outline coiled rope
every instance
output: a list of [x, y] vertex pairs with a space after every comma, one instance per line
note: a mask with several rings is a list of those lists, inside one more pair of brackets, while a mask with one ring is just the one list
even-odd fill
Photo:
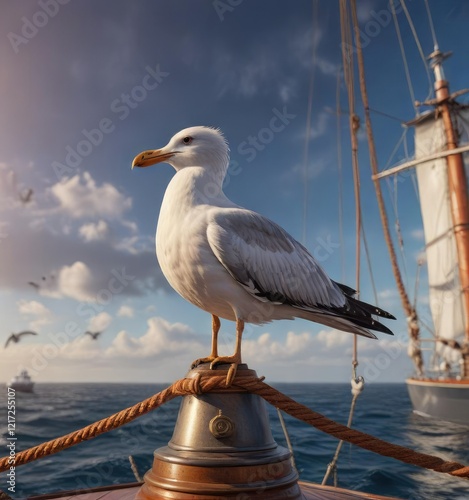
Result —
[[[469, 466], [465, 466], [459, 463], [446, 461], [438, 457], [417, 452], [405, 447], [393, 444], [335, 422], [297, 402], [265, 383], [261, 379], [250, 376], [237, 376], [230, 388], [226, 389], [226, 374], [220, 376], [215, 374], [202, 377], [199, 373], [196, 377], [179, 380], [163, 391], [135, 405], [85, 427], [79, 430], [29, 449], [18, 453], [15, 458], [15, 466], [23, 465], [43, 457], [48, 456], [119, 427], [156, 408], [178, 396], [211, 392], [222, 392], [235, 389], [257, 394], [274, 406], [279, 408], [290, 415], [320, 430], [337, 438], [351, 443], [364, 449], [414, 465], [439, 472], [446, 473], [459, 478], [469, 478]], [[0, 460], [0, 473], [10, 468], [9, 457], [5, 457]]]

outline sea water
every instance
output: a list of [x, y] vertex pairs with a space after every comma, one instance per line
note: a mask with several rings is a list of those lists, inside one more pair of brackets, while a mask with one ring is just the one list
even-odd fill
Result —
[[[125, 426], [56, 454], [16, 468], [15, 473], [15, 492], [8, 491], [7, 473], [0, 473], [0, 489], [17, 498], [62, 490], [89, 488], [136, 481], [127, 458], [132, 454], [141, 475], [151, 467], [154, 449], [167, 444], [171, 437], [179, 406], [180, 399], [176, 399]], [[142, 384], [37, 384], [33, 394], [15, 392], [16, 417], [15, 440], [16, 451], [23, 450], [71, 432], [132, 405], [162, 390], [168, 385]], [[413, 414], [405, 384], [368, 384], [358, 399], [353, 426], [382, 439], [448, 460], [469, 464], [469, 427], [425, 418]], [[369, 452], [345, 443], [338, 462], [337, 476], [340, 487], [413, 500], [469, 499], [469, 482], [446, 475], [426, 470]], [[285, 414], [286, 424], [294, 452], [294, 456], [301, 479], [320, 483], [337, 446], [337, 440]], [[299, 402], [341, 423], [346, 423], [351, 401], [350, 384], [276, 384], [270, 384]], [[7, 411], [7, 387], [0, 385], [0, 456], [8, 456]], [[273, 435], [278, 444], [286, 447], [286, 440], [275, 409], [268, 404]]]

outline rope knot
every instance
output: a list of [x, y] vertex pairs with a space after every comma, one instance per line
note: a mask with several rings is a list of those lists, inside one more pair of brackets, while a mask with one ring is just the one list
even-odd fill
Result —
[[353, 396], [357, 396], [363, 391], [365, 382], [364, 378], [360, 375], [359, 377], [355, 379], [351, 379], [351, 384], [352, 388], [351, 391]]

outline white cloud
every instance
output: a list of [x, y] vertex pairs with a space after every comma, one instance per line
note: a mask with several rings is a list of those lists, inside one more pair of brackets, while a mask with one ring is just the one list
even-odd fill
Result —
[[336, 330], [323, 330], [318, 333], [316, 338], [318, 342], [326, 347], [326, 349], [331, 349], [342, 346], [349, 345], [351, 340], [350, 334], [349, 333]]
[[221, 97], [230, 90], [246, 97], [254, 97], [267, 84], [278, 79], [274, 77], [278, 70], [278, 65], [264, 50], [258, 50], [256, 54], [252, 54], [248, 60], [242, 59], [238, 60], [233, 58], [233, 56], [227, 52], [219, 53], [215, 60], [214, 66], [218, 78], [219, 92]]
[[360, 2], [358, 2], [357, 9], [357, 16], [359, 23], [365, 23], [370, 20], [372, 16], [370, 15], [374, 12], [373, 7], [373, 3], [369, 0], [364, 0]]
[[110, 183], [104, 183], [99, 187], [89, 172], [86, 172], [81, 175], [78, 174], [63, 181], [59, 182], [50, 188], [52, 193], [59, 203], [59, 209], [74, 218], [93, 217], [106, 217], [112, 219], [119, 218], [123, 213], [131, 208], [132, 204], [131, 198], [126, 197], [121, 193]]
[[301, 33], [291, 41], [291, 53], [295, 55], [304, 68], [311, 68], [313, 64], [323, 75], [336, 77], [342, 65], [319, 55], [319, 46], [323, 36], [323, 30], [316, 26], [315, 28]]
[[396, 308], [400, 306], [400, 299], [398, 291], [396, 288], [389, 288], [378, 291], [379, 306], [389, 311], [394, 314], [396, 314]]
[[138, 231], [138, 226], [136, 222], [126, 220], [122, 220], [121, 222], [122, 226], [126, 227], [128, 229], [133, 233], [137, 233]]
[[57, 279], [57, 292], [62, 295], [81, 301], [89, 301], [95, 299], [95, 295], [93, 293], [93, 275], [89, 267], [83, 262], [78, 261], [70, 266], [63, 266], [60, 270]]
[[283, 182], [292, 182], [293, 179], [299, 178], [303, 180], [310, 181], [314, 179], [320, 175], [325, 170], [329, 163], [325, 158], [321, 156], [310, 161], [309, 165], [305, 171], [304, 163], [299, 163], [292, 166], [289, 170], [285, 170], [280, 176]]
[[99, 332], [103, 331], [108, 328], [112, 321], [112, 317], [108, 313], [103, 311], [97, 315], [91, 318], [89, 322], [88, 329], [92, 332]]
[[278, 362], [286, 363], [290, 360], [296, 362], [302, 363], [308, 360], [315, 363], [320, 361], [326, 356], [330, 363], [334, 363], [336, 357], [345, 355], [351, 345], [351, 335], [346, 332], [342, 332], [337, 330], [321, 330], [316, 336], [308, 332], [296, 333], [292, 331], [288, 332], [285, 339], [281, 341], [274, 339], [271, 334], [266, 332], [262, 334], [256, 339], [245, 339], [243, 342], [243, 352], [247, 359], [255, 360], [256, 364], [266, 363], [270, 360], [274, 359]]
[[392, 299], [398, 297], [398, 293], [396, 289], [395, 288], [392, 288], [388, 289], [380, 290], [378, 293], [378, 297], [385, 300], [388, 299]]
[[260, 363], [273, 359], [279, 360], [296, 359], [299, 357], [309, 356], [313, 351], [311, 348], [314, 343], [313, 338], [310, 333], [301, 333], [297, 334], [291, 331], [288, 332], [284, 343], [278, 341], [273, 339], [270, 333], [264, 333], [254, 340], [247, 339], [243, 341], [243, 352], [246, 357], [254, 359]]
[[330, 120], [331, 114], [326, 110], [322, 110], [317, 116], [315, 122], [311, 127], [310, 132], [310, 139], [314, 139], [318, 138], [322, 136], [326, 133], [328, 124]]
[[149, 251], [153, 252], [155, 247], [155, 241], [153, 236], [147, 236], [136, 235], [128, 237], [122, 238], [118, 243], [114, 245], [115, 249], [117, 250], [126, 252], [130, 254], [137, 255], [144, 251]]
[[119, 309], [117, 313], [117, 316], [122, 317], [126, 317], [130, 318], [134, 317], [134, 309], [131, 307], [126, 305], [122, 305]]
[[296, 94], [297, 84], [297, 82], [290, 80], [291, 81], [281, 83], [279, 86], [278, 92], [281, 99], [283, 103], [285, 103], [289, 102], [292, 97]]
[[140, 337], [132, 337], [125, 331], [120, 331], [113, 341], [111, 346], [105, 352], [106, 357], [146, 358], [166, 356], [170, 354], [173, 356], [201, 351], [201, 343], [197, 340], [197, 336], [187, 325], [180, 323], [171, 323], [159, 317], [152, 317], [147, 321], [148, 329], [146, 333]]
[[411, 233], [410, 232], [412, 238], [418, 241], [423, 241], [424, 239], [424, 232], [423, 228], [419, 228], [412, 230]]
[[69, 360], [90, 360], [102, 355], [102, 348], [98, 342], [90, 341], [90, 337], [82, 335], [72, 340], [72, 341], [61, 346], [57, 358]]
[[39, 330], [44, 325], [52, 322], [52, 312], [40, 302], [33, 300], [31, 301], [21, 300], [17, 303], [18, 307], [18, 311], [23, 315], [35, 317], [29, 322], [29, 327], [33, 330]]
[[97, 241], [105, 240], [109, 235], [110, 231], [109, 226], [104, 220], [100, 220], [96, 223], [93, 222], [82, 225], [79, 229], [79, 233], [86, 242]]

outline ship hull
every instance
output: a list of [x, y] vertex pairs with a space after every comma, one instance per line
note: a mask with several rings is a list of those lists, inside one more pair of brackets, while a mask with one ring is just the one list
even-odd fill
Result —
[[14, 389], [19, 392], [23, 392], [32, 393], [34, 390], [34, 383], [23, 383], [13, 382], [9, 384], [10, 388]]
[[446, 421], [469, 425], [469, 380], [443, 379], [445, 380], [423, 379], [417, 379], [409, 378], [406, 382], [414, 412], [424, 416], [436, 418]]

